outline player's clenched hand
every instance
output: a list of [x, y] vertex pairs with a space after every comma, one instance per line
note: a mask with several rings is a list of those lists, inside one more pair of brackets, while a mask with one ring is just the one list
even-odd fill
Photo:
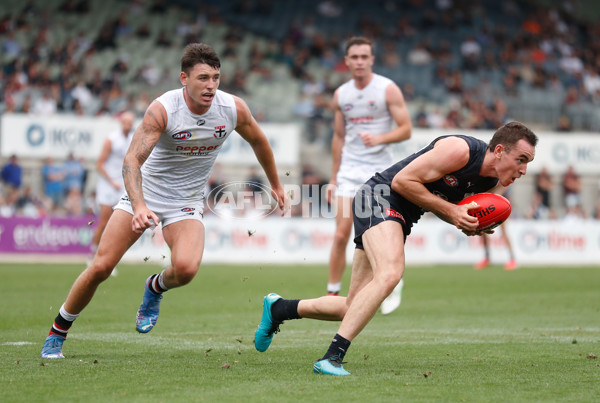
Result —
[[137, 208], [132, 219], [132, 230], [137, 233], [142, 233], [146, 229], [154, 225], [158, 224], [159, 220], [156, 214], [145, 206]]
[[277, 187], [273, 187], [271, 191], [272, 191], [272, 195], [278, 203], [278, 206], [281, 211], [282, 216], [288, 212], [290, 208], [290, 201], [288, 196], [285, 191], [282, 185]]
[[362, 141], [365, 146], [370, 147], [374, 146], [378, 144], [376, 136], [375, 136], [370, 133], [366, 132], [362, 132], [358, 134], [360, 136]]
[[453, 222], [456, 227], [461, 230], [467, 235], [479, 235], [482, 233], [478, 229], [479, 222], [477, 218], [472, 216], [468, 214], [468, 211], [474, 209], [478, 208], [479, 206], [476, 202], [472, 202], [465, 205], [456, 205], [455, 213], [456, 213], [455, 217], [453, 218]]

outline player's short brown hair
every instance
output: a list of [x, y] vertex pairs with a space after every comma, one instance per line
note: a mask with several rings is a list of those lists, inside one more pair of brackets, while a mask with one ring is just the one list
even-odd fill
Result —
[[538, 137], [528, 128], [522, 122], [513, 121], [501, 126], [494, 134], [489, 144], [488, 148], [493, 151], [497, 145], [502, 144], [508, 153], [518, 141], [522, 139], [526, 141], [531, 145], [535, 147], [538, 141]]
[[185, 48], [181, 60], [181, 71], [189, 75], [190, 70], [197, 64], [205, 64], [216, 69], [220, 69], [221, 63], [219, 57], [211, 46], [203, 43], [190, 43]]
[[371, 51], [373, 54], [373, 48], [374, 48], [373, 44], [371, 40], [365, 37], [360, 37], [354, 36], [356, 37], [351, 37], [346, 43], [345, 51], [347, 56], [349, 48], [355, 45], [368, 45], [371, 47]]

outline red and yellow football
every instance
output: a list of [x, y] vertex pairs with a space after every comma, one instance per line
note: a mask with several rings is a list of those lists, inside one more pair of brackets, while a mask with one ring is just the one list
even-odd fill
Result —
[[478, 218], [479, 222], [478, 231], [490, 230], [502, 224], [511, 215], [511, 205], [508, 199], [500, 195], [493, 193], [477, 193], [462, 200], [457, 204], [461, 205], [468, 204], [475, 201], [479, 206], [478, 208], [469, 210], [469, 215]]

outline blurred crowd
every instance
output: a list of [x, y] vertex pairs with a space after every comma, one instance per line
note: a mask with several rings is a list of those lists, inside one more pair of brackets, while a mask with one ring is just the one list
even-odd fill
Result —
[[57, 216], [73, 216], [94, 215], [96, 211], [95, 192], [84, 193], [87, 177], [87, 171], [83, 161], [75, 158], [71, 153], [65, 161], [55, 161], [49, 157], [45, 159], [40, 174], [44, 187], [38, 191], [30, 186], [22, 183], [23, 170], [17, 157], [13, 155], [2, 167], [1, 174], [2, 181], [0, 185], [0, 217], [20, 216], [34, 218], [50, 215]]
[[[322, 18], [335, 22], [344, 18], [343, 13], [331, 12], [346, 7], [343, 2], [328, 0], [319, 1], [314, 13], [321, 20], [309, 16], [292, 24], [282, 39], [266, 37], [265, 46], [253, 45], [248, 53], [239, 51], [243, 38], [250, 32], [241, 25], [227, 22], [242, 11], [275, 18], [273, 1], [224, 1], [230, 7], [218, 7], [211, 1], [188, 14], [172, 31], [163, 30], [153, 36], [148, 22], [140, 23], [134, 20], [165, 14], [179, 5], [161, 0], [146, 2], [139, 0], [124, 1], [124, 11], [106, 20], [94, 38], [82, 31], [67, 32], [64, 41], [57, 40], [54, 31], [65, 26], [50, 16], [51, 11], [67, 16], [90, 18], [91, 6], [88, 0], [63, 0], [53, 11], [32, 0], [24, 4], [17, 15], [0, 16], [0, 44], [3, 55], [0, 73], [0, 111], [27, 113], [44, 116], [60, 113], [83, 115], [115, 114], [128, 108], [142, 114], [152, 99], [164, 89], [177, 85], [177, 77], [169, 70], [160, 67], [150, 54], [144, 65], [132, 67], [133, 51], [119, 46], [123, 38], [152, 38], [153, 49], [180, 49], [188, 42], [205, 40], [206, 32], [217, 26], [225, 28], [219, 41], [225, 44], [221, 56], [224, 62], [236, 64], [229, 74], [223, 74], [222, 88], [230, 92], [242, 94], [250, 92], [247, 77], [255, 73], [267, 81], [276, 80], [272, 71], [273, 64], [286, 66], [291, 80], [299, 82], [300, 93], [289, 115], [308, 120], [308, 136], [331, 135], [325, 123], [332, 117], [330, 105], [332, 92], [345, 76], [343, 41], [349, 35], [364, 35], [373, 39], [377, 49], [376, 68], [397, 81], [407, 101], [413, 103], [415, 127], [493, 129], [532, 103], [556, 99], [560, 106], [551, 122], [532, 122], [563, 131], [586, 128], [590, 124], [572, 116], [568, 107], [577, 104], [596, 105], [600, 102], [600, 25], [574, 18], [575, 2], [567, 0], [551, 8], [510, 0], [499, 4], [489, 1], [469, 2], [457, 0], [407, 0], [400, 5], [390, 1], [372, 2], [372, 10], [399, 16], [393, 25], [378, 24], [369, 14], [348, 26], [345, 35], [329, 34]], [[112, 48], [119, 56], [107, 69], [100, 68], [96, 54]], [[537, 101], [526, 96], [540, 89], [547, 98]], [[467, 34], [454, 37], [451, 43], [443, 34], [466, 30]], [[314, 67], [330, 70], [330, 74], [315, 76]], [[277, 119], [266, 112], [265, 119]]]

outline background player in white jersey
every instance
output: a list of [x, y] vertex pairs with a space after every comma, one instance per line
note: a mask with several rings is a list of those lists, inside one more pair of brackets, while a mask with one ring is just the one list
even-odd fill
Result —
[[186, 46], [181, 61], [180, 81], [184, 87], [163, 94], [148, 107], [142, 122], [137, 128], [124, 161], [122, 170], [127, 194], [121, 198], [109, 220], [92, 263], [76, 280], [58, 314], [42, 349], [41, 358], [63, 358], [62, 346], [72, 323], [91, 300], [98, 286], [107, 278], [121, 258], [145, 230], [161, 222], [164, 239], [171, 250], [171, 264], [159, 274], [152, 275], [146, 280], [143, 301], [137, 313], [136, 328], [141, 334], [150, 331], [156, 323], [163, 292], [189, 283], [197, 273], [203, 253], [205, 232], [202, 220], [205, 188], [211, 169], [224, 141], [234, 129], [250, 144], [270, 183], [273, 196], [281, 209], [286, 209], [289, 203], [278, 177], [272, 150], [265, 135], [242, 99], [218, 90], [220, 79], [220, 60], [212, 48], [205, 44], [192, 43]]
[[[374, 73], [372, 69], [374, 63], [373, 46], [369, 39], [362, 37], [352, 37], [346, 44], [345, 62], [351, 73], [352, 79], [339, 87], [334, 94], [335, 115], [334, 120], [334, 133], [332, 141], [332, 174], [330, 184], [335, 188], [336, 230], [330, 256], [327, 291], [329, 295], [338, 295], [341, 288], [341, 281], [346, 265], [346, 248], [352, 228], [352, 201], [357, 191], [374, 173], [386, 169], [394, 162], [390, 144], [410, 138], [412, 127], [409, 114], [401, 90], [392, 80]], [[401, 283], [382, 305], [382, 314], [391, 313], [400, 303]]]
[[92, 258], [96, 251], [101, 236], [112, 213], [114, 207], [119, 201], [125, 190], [122, 173], [122, 165], [133, 136], [133, 126], [135, 118], [135, 114], [130, 111], [124, 111], [119, 118], [120, 128], [110, 133], [105, 141], [100, 155], [97, 162], [98, 179], [96, 189], [96, 202], [99, 209], [97, 226], [92, 241], [91, 246]]

